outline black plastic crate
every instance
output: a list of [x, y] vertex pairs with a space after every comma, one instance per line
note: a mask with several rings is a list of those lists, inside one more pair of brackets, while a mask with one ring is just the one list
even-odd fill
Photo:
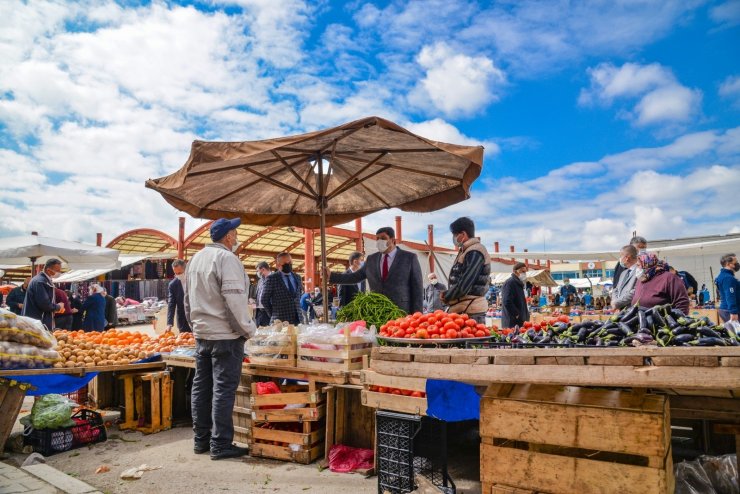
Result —
[[427, 478], [444, 494], [455, 494], [456, 490], [454, 483], [447, 473], [447, 431], [446, 422], [426, 417], [378, 410], [376, 413], [378, 493], [404, 494], [416, 490], [415, 473]]
[[394, 494], [401, 494], [410, 492], [415, 489], [413, 451], [414, 439], [421, 426], [421, 417], [417, 416], [378, 410], [376, 414], [376, 430], [378, 490], [380, 494], [387, 492]]
[[91, 410], [81, 409], [72, 416], [72, 420], [76, 422], [76, 425], [64, 428], [39, 430], [31, 427], [24, 432], [24, 443], [33, 447], [34, 451], [47, 456], [77, 448], [87, 444], [107, 441], [107, 432], [101, 414]]

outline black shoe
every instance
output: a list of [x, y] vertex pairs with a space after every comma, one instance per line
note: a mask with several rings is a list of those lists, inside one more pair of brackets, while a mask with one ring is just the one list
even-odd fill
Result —
[[210, 456], [211, 460], [217, 460], [229, 458], [234, 458], [243, 456], [247, 455], [249, 451], [248, 448], [239, 447], [235, 445], [231, 445], [217, 450], [212, 448]]
[[200, 445], [196, 443], [194, 446], [194, 453], [197, 454], [202, 454], [206, 453], [210, 451], [210, 445], [207, 443], [203, 445]]

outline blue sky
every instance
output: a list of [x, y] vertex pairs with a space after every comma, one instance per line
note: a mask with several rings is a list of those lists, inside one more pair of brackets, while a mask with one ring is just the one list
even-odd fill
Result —
[[[470, 200], [431, 214], [404, 214], [404, 236], [425, 239], [426, 224], [434, 224], [441, 241], [448, 243], [447, 224], [463, 213], [475, 218], [482, 240], [534, 250], [618, 248], [635, 231], [654, 239], [740, 231], [740, 1], [550, 1], [304, 2], [300, 0], [249, 0], [194, 2], [114, 2], [99, 0], [72, 2], [0, 2], [0, 164], [0, 236], [37, 232], [90, 242], [100, 230], [106, 239], [133, 227], [152, 227], [175, 233], [177, 212], [143, 185], [145, 179], [167, 175], [184, 164], [192, 140], [250, 140], [313, 130], [370, 115], [384, 116], [430, 139], [486, 146], [486, 163]], [[390, 223], [398, 211], [383, 211], [364, 220], [368, 230]]]

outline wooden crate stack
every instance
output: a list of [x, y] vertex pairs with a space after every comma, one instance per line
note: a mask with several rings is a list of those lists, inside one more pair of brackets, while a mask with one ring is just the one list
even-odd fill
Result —
[[264, 365], [284, 367], [296, 367], [297, 340], [297, 327], [290, 325], [279, 331], [272, 328], [261, 328], [254, 337], [249, 339], [246, 344], [246, 349], [250, 363], [260, 365]]
[[297, 352], [297, 367], [330, 372], [335, 371], [349, 371], [363, 369], [363, 358], [370, 355], [372, 350], [372, 341], [360, 336], [352, 336], [347, 326], [343, 335], [336, 335], [342, 337], [341, 340], [337, 339], [330, 342], [316, 342], [324, 346], [334, 346], [334, 349], [323, 349], [309, 348], [313, 344], [310, 340], [298, 345]]
[[[250, 403], [252, 414], [251, 442], [250, 455], [309, 464], [323, 455], [325, 433], [323, 420], [326, 413], [325, 395], [318, 389], [315, 382], [310, 381], [307, 386], [296, 385], [288, 386], [281, 386], [281, 393], [277, 394], [261, 395], [257, 394], [257, 385], [253, 382], [251, 392]], [[292, 430], [279, 430], [282, 426]]]
[[124, 422], [118, 425], [121, 430], [136, 430], [146, 434], [154, 433], [170, 429], [172, 425], [172, 405], [173, 383], [168, 370], [144, 373], [129, 373], [118, 377], [124, 382]]
[[373, 386], [403, 390], [426, 392], [426, 378], [420, 378], [392, 376], [381, 374], [367, 369], [362, 371], [361, 377], [364, 388], [361, 395], [362, 404], [368, 407], [385, 410], [426, 416], [427, 398], [400, 395], [374, 391], [369, 390]]
[[243, 374], [240, 379], [240, 383], [237, 389], [235, 402], [233, 411], [234, 441], [247, 446], [251, 446], [252, 442], [251, 437], [252, 422], [251, 397], [251, 385], [252, 381], [251, 376]]
[[645, 494], [672, 493], [675, 488], [671, 455], [669, 406], [666, 397], [635, 391], [606, 390], [564, 386], [495, 384], [490, 386], [481, 401], [481, 480], [484, 494], [521, 494], [544, 493], [548, 494], [593, 493]]

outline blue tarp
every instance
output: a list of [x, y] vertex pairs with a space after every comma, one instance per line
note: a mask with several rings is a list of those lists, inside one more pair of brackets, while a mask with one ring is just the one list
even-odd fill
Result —
[[427, 416], [450, 422], [469, 420], [480, 420], [480, 398], [473, 385], [453, 381], [437, 380], [428, 379], [426, 385], [427, 403]]
[[93, 373], [88, 373], [81, 377], [74, 376], [63, 374], [35, 375], [29, 376], [13, 376], [12, 379], [19, 382], [31, 384], [36, 389], [28, 390], [27, 396], [39, 396], [47, 394], [57, 394], [70, 393], [78, 390], [90, 382], [99, 373], [95, 372]]

